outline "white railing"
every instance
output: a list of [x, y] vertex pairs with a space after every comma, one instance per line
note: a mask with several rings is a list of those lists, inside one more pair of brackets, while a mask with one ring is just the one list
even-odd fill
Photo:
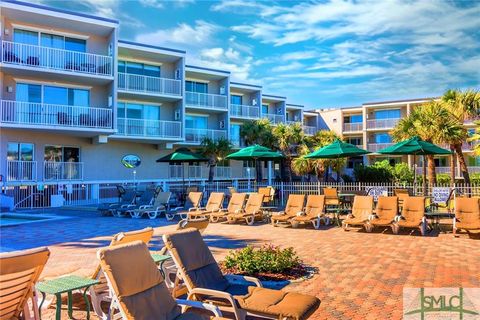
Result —
[[242, 177], [248, 179], [256, 179], [256, 168], [252, 167], [243, 167], [242, 173]]
[[178, 139], [182, 137], [181, 132], [181, 122], [177, 121], [152, 120], [144, 119], [140, 119], [118, 118], [117, 124], [118, 128], [118, 135], [133, 136], [151, 137], [168, 138], [174, 138]]
[[[169, 178], [174, 179], [183, 179], [183, 170], [185, 170], [185, 180], [192, 179], [208, 179], [209, 171], [209, 167], [205, 165], [206, 166], [187, 166], [183, 167], [182, 165], [169, 165]], [[231, 179], [231, 167], [215, 166], [214, 171], [214, 179]]]
[[39, 68], [90, 74], [106, 76], [112, 76], [112, 57], [108, 56], [60, 49], [26, 44], [7, 41], [2, 41], [2, 62], [5, 63], [25, 66]]
[[[186, 171], [186, 170], [183, 165], [169, 165], [169, 178], [174, 179], [181, 179], [183, 176], [184, 178], [184, 170]], [[185, 178], [189, 178], [186, 176], [186, 172], [185, 173]]]
[[359, 122], [360, 123], [344, 123], [343, 126], [343, 131], [346, 132], [353, 132], [362, 131], [363, 129], [363, 123]]
[[59, 126], [70, 127], [83, 127], [105, 129], [112, 129], [112, 110], [105, 108], [86, 107], [62, 105], [36, 103], [2, 100], [0, 107], [0, 123], [6, 123], [32, 125]]
[[186, 168], [188, 168], [187, 172], [188, 174], [186, 177], [189, 179], [202, 179], [203, 177], [203, 176], [202, 172], [204, 167], [202, 166], [198, 166], [190, 165]]
[[[437, 174], [450, 174], [450, 167], [438, 167], [438, 165], [435, 169]], [[480, 171], [480, 167], [478, 166], [468, 166], [467, 168], [469, 173], [471, 174], [474, 173], [479, 173]], [[421, 175], [423, 172], [423, 167], [419, 166], [417, 166], [416, 170], [417, 174]], [[455, 167], [456, 172], [456, 176], [461, 176], [460, 168], [457, 164]]]
[[49, 180], [83, 180], [83, 162], [57, 162], [45, 161], [44, 164], [44, 180], [48, 181]]
[[263, 119], [264, 118], [266, 118], [273, 124], [278, 124], [284, 122], [284, 115], [272, 114], [262, 114]]
[[313, 135], [317, 132], [317, 128], [314, 126], [309, 126], [303, 125], [303, 130], [306, 135]]
[[137, 92], [181, 96], [182, 92], [182, 82], [179, 80], [147, 76], [123, 73], [118, 73], [118, 89], [131, 92]]
[[259, 118], [260, 112], [260, 111], [259, 107], [246, 105], [231, 104], [230, 109], [230, 116], [235, 117], [248, 118], [252, 118], [254, 119]]
[[399, 118], [393, 118], [391, 119], [377, 119], [367, 120], [367, 129], [389, 129], [393, 128], [397, 125], [400, 120]]
[[186, 128], [185, 131], [185, 142], [201, 143], [204, 138], [209, 138], [215, 141], [219, 140], [222, 138], [226, 139], [226, 130], [220, 130], [204, 129]]
[[195, 107], [213, 109], [220, 109], [227, 110], [227, 96], [224, 95], [200, 93], [187, 91], [186, 94], [186, 105], [190, 107]]
[[37, 176], [37, 161], [25, 161], [11, 160], [7, 160], [7, 181], [35, 181]]
[[368, 151], [375, 152], [376, 152], [383, 149], [393, 145], [393, 143], [369, 143], [367, 147]]
[[[214, 179], [230, 179], [231, 177], [231, 169], [230, 167], [222, 166], [215, 166], [214, 173]], [[209, 168], [207, 166], [207, 178], [208, 176], [208, 172]]]

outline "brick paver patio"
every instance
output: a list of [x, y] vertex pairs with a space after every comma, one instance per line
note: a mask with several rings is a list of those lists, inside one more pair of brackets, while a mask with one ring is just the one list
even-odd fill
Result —
[[[260, 224], [255, 226], [211, 224], [205, 232], [205, 238], [218, 260], [222, 258], [230, 249], [242, 247], [248, 244], [259, 245], [267, 243], [283, 246], [293, 246], [305, 263], [318, 268], [318, 272], [312, 279], [287, 286], [286, 290], [295, 290], [314, 295], [321, 299], [322, 304], [312, 318], [317, 319], [400, 319], [402, 315], [402, 291], [404, 287], [480, 287], [480, 240], [463, 235], [455, 240], [451, 234], [432, 234], [426, 237], [408, 234], [394, 235], [389, 232], [370, 234], [353, 230], [346, 232], [336, 227], [319, 230], [307, 229], [275, 228], [270, 225]], [[48, 245], [52, 253], [42, 277], [47, 278], [69, 273], [88, 276], [97, 264], [95, 252], [98, 248], [108, 244], [110, 236], [120, 231], [136, 230], [148, 226], [155, 227], [155, 237], [152, 245], [153, 249], [161, 248], [161, 234], [174, 229], [174, 225], [166, 222], [164, 218], [155, 220], [105, 217], [98, 217], [96, 213], [88, 211], [80, 212], [63, 210], [60, 214], [73, 216], [73, 218], [50, 223], [45, 222], [22, 226], [1, 228], [1, 246], [3, 251]], [[77, 319], [86, 318], [80, 301], [74, 314]], [[54, 319], [54, 309], [43, 310], [44, 319]]]

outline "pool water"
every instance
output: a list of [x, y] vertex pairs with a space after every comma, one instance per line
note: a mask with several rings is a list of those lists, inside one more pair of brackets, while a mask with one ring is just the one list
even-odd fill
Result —
[[4, 227], [22, 225], [37, 222], [63, 219], [66, 217], [61, 217], [49, 215], [38, 215], [26, 214], [8, 213], [0, 214], [0, 227]]

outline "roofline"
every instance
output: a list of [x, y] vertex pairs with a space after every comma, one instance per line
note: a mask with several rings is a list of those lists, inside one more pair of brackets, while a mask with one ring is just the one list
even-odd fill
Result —
[[140, 43], [135, 42], [126, 40], [118, 40], [118, 43], [121, 44], [126, 44], [136, 46], [153, 49], [169, 51], [184, 54], [186, 54], [186, 51], [177, 49], [168, 48], [164, 47], [156, 46]]
[[286, 106], [290, 106], [304, 108], [305, 106], [304, 105], [300, 105], [296, 104], [287, 103]]
[[394, 100], [388, 101], [370, 102], [364, 103], [362, 105], [366, 106], [371, 105], [392, 104], [397, 103], [419, 102], [429, 101], [432, 100], [439, 99], [439, 97], [428, 97], [424, 98], [412, 99]]
[[210, 68], [195, 66], [191, 65], [187, 65], [184, 67], [188, 68], [192, 68], [202, 70], [217, 72], [228, 74], [230, 74], [230, 71], [221, 70]]
[[258, 85], [248, 84], [245, 83], [233, 82], [231, 80], [230, 84], [243, 86], [247, 86], [251, 87], [260, 88], [261, 90], [262, 86]]
[[262, 98], [263, 96], [267, 97], [278, 98], [284, 100], [286, 100], [286, 97], [273, 95], [267, 94], [262, 94]]
[[55, 12], [66, 14], [83, 17], [93, 19], [99, 20], [112, 23], [119, 24], [119, 20], [109, 18], [101, 17], [89, 14], [81, 13], [69, 10], [62, 9], [49, 6], [42, 5], [20, 1], [14, 0], [2, 0], [2, 2], [31, 7], [31, 8], [42, 9]]

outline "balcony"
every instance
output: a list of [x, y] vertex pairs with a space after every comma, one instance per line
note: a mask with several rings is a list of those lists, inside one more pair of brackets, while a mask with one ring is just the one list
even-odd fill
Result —
[[401, 118], [393, 118], [391, 119], [377, 119], [367, 120], [367, 129], [391, 129], [395, 127], [398, 123], [400, 119]]
[[46, 126], [84, 128], [107, 129], [112, 129], [112, 110], [105, 108], [84, 107], [38, 103], [23, 102], [17, 101], [1, 100], [0, 109], [0, 124], [25, 125]]
[[182, 82], [179, 80], [164, 78], [153, 77], [147, 76], [123, 73], [118, 73], [118, 89], [124, 91], [128, 92], [148, 94], [163, 95], [168, 95], [181, 97], [182, 93]]
[[2, 54], [1, 61], [6, 64], [18, 65], [33, 68], [52, 70], [94, 75], [112, 77], [112, 57], [108, 56], [46, 47], [6, 41], [2, 41]]
[[317, 127], [313, 126], [309, 126], [303, 125], [303, 130], [306, 135], [314, 135], [317, 131]]
[[166, 139], [182, 139], [181, 122], [177, 121], [152, 120], [142, 119], [118, 118], [117, 124], [118, 128], [118, 131], [117, 135], [141, 137], [155, 138]]
[[230, 109], [230, 116], [233, 117], [251, 119], [258, 119], [259, 117], [260, 111], [259, 107], [246, 105], [231, 104]]
[[393, 145], [395, 143], [369, 143], [367, 147], [368, 151], [375, 152], [376, 152], [383, 149]]
[[256, 179], [256, 168], [252, 167], [243, 167], [242, 173], [242, 177], [248, 179]]
[[222, 138], [226, 139], [227, 137], [226, 130], [220, 130], [204, 129], [186, 128], [185, 133], [185, 141], [191, 143], [200, 144], [204, 138], [209, 138], [215, 141], [219, 140]]
[[44, 180], [47, 181], [51, 180], [55, 181], [66, 180], [83, 180], [83, 162], [53, 162], [45, 161], [44, 164]]
[[227, 96], [223, 95], [192, 92], [186, 91], [186, 107], [199, 108], [213, 110], [222, 110], [227, 111]]
[[[208, 179], [209, 171], [209, 166], [195, 166], [191, 165], [183, 167], [182, 165], [169, 165], [169, 178], [174, 179], [183, 179], [183, 170], [185, 170], [185, 179]], [[231, 179], [231, 168], [223, 166], [214, 166], [214, 179]]]
[[284, 115], [272, 114], [262, 114], [263, 119], [264, 118], [267, 118], [272, 124], [276, 124], [283, 123], [284, 121]]
[[359, 122], [357, 123], [344, 123], [343, 126], [343, 132], [358, 132], [363, 130], [363, 123]]
[[7, 160], [7, 171], [6, 173], [7, 177], [7, 181], [36, 181], [37, 176], [36, 172], [37, 166], [37, 161], [25, 161], [11, 160]]

